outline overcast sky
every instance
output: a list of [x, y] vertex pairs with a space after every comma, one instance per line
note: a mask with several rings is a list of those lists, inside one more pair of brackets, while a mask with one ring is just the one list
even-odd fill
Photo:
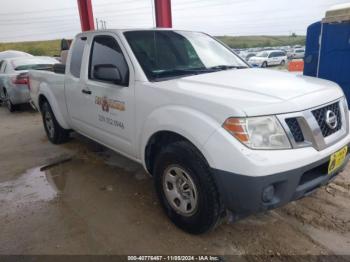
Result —
[[[227, 0], [172, 0], [173, 22], [174, 28], [204, 31], [214, 35], [286, 35], [293, 32], [305, 35], [307, 26], [323, 17], [327, 10], [331, 5], [350, 2], [350, 0]], [[0, 42], [42, 40], [64, 38], [72, 38], [80, 29], [79, 15], [76, 0], [0, 0]], [[106, 28], [127, 28], [138, 27], [147, 28], [154, 27], [153, 0], [92, 0], [95, 18], [106, 20]]]

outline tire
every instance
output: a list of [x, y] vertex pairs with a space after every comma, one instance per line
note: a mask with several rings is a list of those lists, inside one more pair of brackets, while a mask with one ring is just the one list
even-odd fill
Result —
[[[156, 191], [162, 206], [166, 214], [175, 225], [187, 232], [193, 234], [201, 234], [209, 231], [215, 228], [219, 223], [221, 216], [224, 212], [223, 205], [218, 192], [216, 185], [206, 161], [196, 148], [186, 141], [179, 141], [171, 144], [162, 149], [156, 159], [153, 172]], [[192, 197], [193, 202], [190, 200], [183, 201], [182, 197], [178, 192], [178, 187], [182, 187], [183, 191]], [[180, 179], [184, 177], [185, 182]]]
[[9, 112], [13, 113], [12, 112], [16, 111], [17, 107], [17, 106], [13, 104], [9, 98], [6, 100], [7, 110], [8, 108]]
[[263, 68], [267, 68], [268, 66], [267, 62], [265, 61], [263, 62], [261, 67]]
[[285, 64], [285, 60], [282, 60], [280, 64], [282, 66], [286, 65]]
[[2, 92], [0, 97], [1, 101], [2, 104], [6, 104], [7, 109], [12, 113], [13, 112], [17, 109], [17, 106], [12, 103], [6, 91], [7, 90], [3, 88]]
[[1, 104], [5, 104], [6, 100], [6, 93], [4, 92], [6, 92], [4, 88], [1, 88], [0, 93], [0, 102]]
[[44, 127], [48, 138], [53, 144], [61, 144], [65, 142], [69, 139], [69, 130], [63, 129], [57, 121], [50, 106], [48, 102], [44, 102], [41, 109]]

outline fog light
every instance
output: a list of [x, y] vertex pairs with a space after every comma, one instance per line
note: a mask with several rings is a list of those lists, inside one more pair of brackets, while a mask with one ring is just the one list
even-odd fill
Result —
[[267, 186], [263, 191], [262, 194], [262, 198], [263, 202], [271, 202], [273, 200], [275, 192], [275, 189], [273, 185], [271, 185]]

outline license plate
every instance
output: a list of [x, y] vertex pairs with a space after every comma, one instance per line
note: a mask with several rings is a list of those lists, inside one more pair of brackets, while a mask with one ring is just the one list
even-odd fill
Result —
[[328, 167], [328, 174], [330, 174], [341, 166], [344, 162], [348, 149], [348, 148], [346, 145], [345, 147], [336, 152], [331, 155]]

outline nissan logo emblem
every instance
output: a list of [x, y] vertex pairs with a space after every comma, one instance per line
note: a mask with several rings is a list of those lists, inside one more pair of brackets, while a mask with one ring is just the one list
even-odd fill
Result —
[[330, 129], [335, 129], [337, 127], [338, 123], [337, 117], [335, 113], [333, 111], [329, 110], [327, 110], [325, 116], [325, 121], [327, 125]]

